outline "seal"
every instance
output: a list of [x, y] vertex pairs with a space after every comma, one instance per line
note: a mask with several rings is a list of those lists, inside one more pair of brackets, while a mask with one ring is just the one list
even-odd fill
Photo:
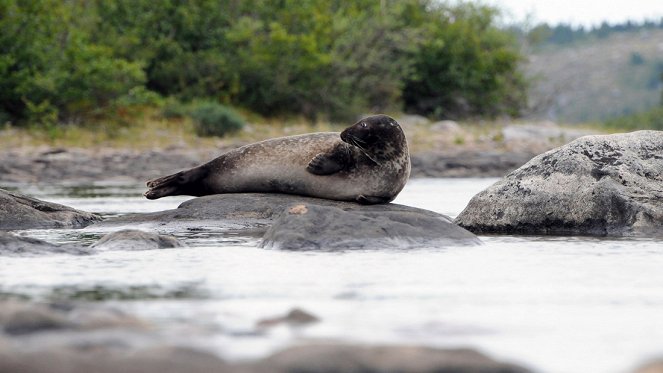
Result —
[[148, 181], [147, 185], [149, 189], [144, 195], [149, 199], [156, 199], [167, 196], [180, 195], [202, 196], [211, 194], [252, 192], [293, 194], [344, 201], [354, 201], [364, 204], [388, 203], [393, 200], [406, 184], [411, 168], [406, 138], [399, 124], [392, 118], [386, 115], [376, 115], [364, 118], [340, 133], [326, 132], [276, 138], [247, 145], [230, 151], [205, 164], [167, 176]]

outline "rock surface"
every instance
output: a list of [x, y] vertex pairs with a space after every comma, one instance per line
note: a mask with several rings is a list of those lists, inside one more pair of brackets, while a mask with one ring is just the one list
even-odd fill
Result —
[[[271, 372], [482, 372], [489, 373], [528, 372], [523, 368], [495, 361], [475, 351], [465, 349], [447, 350], [409, 346], [378, 346], [335, 344], [309, 344], [288, 348], [265, 358], [253, 361], [227, 362], [222, 360], [203, 344], [198, 344], [191, 340], [205, 340], [205, 331], [194, 328], [183, 334], [178, 326], [165, 325], [160, 328], [106, 304], [73, 302], [55, 303], [39, 303], [16, 300], [0, 300], [0, 373], [33, 373], [134, 372], [139, 373], [198, 372], [266, 373]], [[163, 327], [172, 329], [166, 339], [161, 335]]]
[[638, 131], [633, 133], [598, 136], [587, 136], [540, 155], [474, 197], [456, 220], [458, 224], [476, 233], [556, 234], [605, 235], [615, 236], [632, 235], [663, 235], [663, 131]]
[[138, 230], [126, 229], [107, 234], [98, 241], [94, 243], [91, 247], [96, 250], [123, 250], [127, 251], [148, 250], [173, 248], [185, 246], [178, 240], [174, 236], [162, 235], [155, 233]]
[[55, 254], [62, 254], [83, 255], [91, 253], [86, 248], [73, 245], [58, 245], [34, 238], [20, 236], [0, 231], [0, 256], [33, 256]]
[[[250, 232], [256, 235], [263, 235], [262, 247], [290, 249], [327, 249], [379, 247], [384, 248], [405, 248], [430, 245], [475, 245], [481, 243], [476, 236], [457, 226], [446, 216], [429, 211], [396, 204], [364, 206], [354, 203], [280, 194], [261, 194], [239, 193], [204, 196], [184, 202], [176, 209], [153, 213], [128, 215], [97, 223], [90, 229], [99, 229], [122, 226], [148, 226], [153, 228], [184, 229], [208, 229]], [[292, 206], [305, 205], [306, 213], [301, 214], [293, 213]]]
[[659, 360], [652, 361], [641, 366], [637, 368], [634, 372], [635, 373], [663, 373], [663, 359], [657, 359]]
[[471, 233], [457, 226], [448, 217], [432, 212], [399, 205], [346, 206], [342, 208], [331, 206], [322, 206], [309, 203], [292, 205], [274, 221], [263, 237], [260, 247], [292, 250], [321, 249], [325, 250], [348, 249], [393, 249], [429, 246], [438, 247], [479, 244], [478, 239]]
[[43, 201], [23, 195], [18, 193], [0, 189], [0, 230], [26, 229], [69, 228], [81, 228], [101, 219], [99, 216], [58, 204]]
[[485, 373], [524, 373], [529, 371], [518, 366], [497, 362], [476, 351], [467, 349], [455, 349], [443, 350], [431, 348], [403, 346], [379, 346], [335, 345], [308, 345], [290, 348], [265, 359], [262, 365], [280, 372], [307, 372], [311, 373], [352, 372], [362, 373], [375, 372], [443, 372], [466, 373], [480, 372]]

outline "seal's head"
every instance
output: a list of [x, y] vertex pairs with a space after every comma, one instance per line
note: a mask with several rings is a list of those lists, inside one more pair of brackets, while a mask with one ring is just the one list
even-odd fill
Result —
[[405, 136], [399, 124], [392, 118], [386, 115], [374, 115], [362, 119], [353, 125], [345, 129], [340, 136], [343, 141], [359, 148], [371, 158], [375, 161], [384, 160], [388, 160], [401, 157], [408, 152]]

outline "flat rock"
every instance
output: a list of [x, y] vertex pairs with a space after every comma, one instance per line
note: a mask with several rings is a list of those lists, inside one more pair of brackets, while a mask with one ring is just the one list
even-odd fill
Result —
[[361, 373], [382, 372], [443, 372], [466, 373], [474, 372], [491, 373], [524, 373], [529, 371], [524, 368], [509, 364], [498, 362], [476, 351], [468, 349], [441, 349], [407, 346], [369, 346], [332, 344], [326, 345], [322, 344], [293, 347], [273, 355], [262, 362], [262, 366], [277, 372], [306, 372], [310, 373], [353, 372]]
[[126, 229], [107, 234], [91, 246], [95, 250], [123, 250], [127, 251], [148, 250], [173, 248], [185, 246], [178, 240], [172, 236], [138, 230]]
[[[134, 226], [173, 229], [208, 229], [247, 232], [260, 235], [264, 234], [261, 246], [269, 248], [296, 249], [385, 248], [407, 248], [416, 246], [443, 245], [475, 245], [481, 243], [476, 236], [454, 224], [449, 217], [429, 211], [396, 204], [375, 205], [365, 206], [354, 203], [282, 194], [265, 194], [239, 193], [204, 196], [184, 202], [176, 209], [153, 213], [127, 215], [95, 224], [89, 229], [106, 229], [120, 226], [125, 227]], [[307, 210], [306, 214], [295, 214], [291, 207], [304, 205]]]
[[96, 329], [119, 328], [131, 328], [141, 330], [145, 329], [146, 323], [115, 308], [82, 303], [41, 303], [9, 299], [0, 301], [0, 329], [9, 335], [23, 335], [55, 330], [72, 329], [89, 331]]
[[638, 131], [633, 133], [584, 137], [540, 155], [474, 197], [456, 220], [458, 224], [476, 233], [543, 234], [561, 235], [572, 234], [606, 236], [647, 236], [663, 234], [663, 131]]
[[321, 249], [326, 250], [349, 249], [392, 249], [432, 246], [438, 247], [480, 244], [478, 239], [471, 233], [457, 226], [446, 216], [425, 210], [398, 205], [387, 205], [355, 206], [342, 208], [330, 206], [322, 206], [309, 203], [294, 204], [277, 218], [265, 234], [260, 247], [293, 250]]
[[62, 205], [43, 201], [23, 195], [18, 193], [0, 189], [0, 230], [29, 229], [66, 228], [81, 228], [101, 219], [99, 216], [78, 210]]
[[86, 248], [70, 244], [64, 245], [58, 245], [41, 240], [29, 237], [18, 236], [10, 233], [0, 231], [0, 256], [33, 256], [57, 254], [85, 255], [91, 253]]

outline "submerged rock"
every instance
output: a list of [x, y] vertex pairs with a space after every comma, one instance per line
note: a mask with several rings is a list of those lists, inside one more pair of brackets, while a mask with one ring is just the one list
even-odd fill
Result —
[[[389, 248], [406, 248], [422, 246], [475, 245], [480, 243], [477, 237], [464, 229], [457, 226], [446, 216], [425, 210], [396, 204], [390, 204], [365, 206], [354, 203], [282, 194], [261, 194], [239, 193], [214, 195], [196, 198], [182, 203], [177, 209], [145, 214], [135, 214], [112, 219], [95, 224], [90, 229], [96, 229], [121, 226], [147, 226], [152, 228], [187, 229], [223, 229], [264, 235], [261, 246], [270, 248], [301, 249]], [[292, 206], [305, 206], [306, 213], [299, 213]]]
[[448, 217], [430, 211], [397, 205], [356, 206], [344, 209], [336, 207], [308, 204], [293, 205], [279, 216], [265, 234], [260, 247], [293, 250], [322, 249], [330, 250], [339, 249], [373, 249], [407, 248], [427, 246], [437, 247], [479, 244], [479, 240], [471, 233], [455, 225]]
[[128, 328], [143, 330], [147, 324], [143, 321], [114, 308], [106, 306], [101, 306], [90, 304], [69, 302], [63, 303], [40, 303], [8, 299], [0, 301], [0, 330], [9, 335], [23, 335], [55, 330], [68, 329], [86, 331], [111, 328]]
[[39, 200], [18, 193], [0, 189], [0, 230], [28, 229], [43, 228], [81, 228], [101, 219], [99, 216], [78, 210], [62, 205]]
[[120, 250], [131, 251], [144, 250], [163, 249], [181, 247], [185, 246], [173, 236], [164, 235], [138, 230], [127, 229], [107, 234], [91, 246], [94, 250]]
[[621, 236], [626, 235], [663, 235], [663, 131], [640, 131], [632, 133], [585, 137], [540, 155], [474, 197], [456, 220], [458, 224], [476, 233], [562, 234], [601, 235]]
[[293, 308], [295, 309], [290, 310], [287, 314], [283, 316], [264, 319], [257, 322], [256, 326], [259, 328], [269, 328], [275, 326], [284, 324], [292, 326], [303, 326], [318, 322], [321, 320], [314, 315], [304, 310], [297, 308]]
[[285, 372], [307, 372], [314, 373], [337, 372], [416, 372], [420, 373], [431, 372], [445, 372], [468, 373], [472, 372], [493, 373], [526, 373], [527, 369], [514, 365], [498, 362], [476, 351], [468, 349], [441, 349], [407, 346], [369, 346], [334, 344], [327, 345], [309, 345], [293, 347], [273, 355], [261, 362], [266, 371]]
[[33, 256], [55, 254], [85, 255], [91, 253], [86, 248], [70, 244], [62, 245], [58, 245], [34, 238], [20, 236], [0, 231], [0, 256]]

